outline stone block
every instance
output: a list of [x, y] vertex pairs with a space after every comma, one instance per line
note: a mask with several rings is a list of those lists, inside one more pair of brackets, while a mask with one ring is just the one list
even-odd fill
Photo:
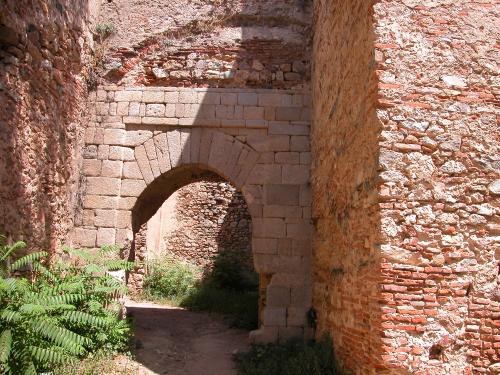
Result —
[[127, 179], [142, 179], [143, 177], [138, 165], [137, 162], [133, 161], [135, 162], [125, 162], [123, 166], [123, 177]]
[[217, 105], [221, 103], [221, 95], [220, 93], [210, 92], [199, 92], [198, 95], [198, 103], [203, 104], [210, 104]]
[[287, 310], [287, 322], [289, 326], [306, 326], [307, 324], [307, 311], [305, 307], [289, 307]]
[[140, 116], [124, 116], [123, 119], [123, 123], [126, 124], [141, 124], [142, 120], [142, 117]]
[[123, 197], [119, 197], [118, 202], [118, 206], [117, 208], [121, 210], [132, 210], [137, 200], [137, 198], [135, 197], [125, 197], [121, 196]]
[[110, 146], [109, 153], [109, 159], [111, 160], [115, 160], [130, 161], [135, 160], [134, 151], [134, 149], [128, 147], [118, 146]]
[[245, 106], [244, 109], [243, 118], [246, 120], [264, 120], [264, 109], [263, 107], [251, 106]]
[[290, 223], [286, 224], [286, 237], [289, 238], [297, 239], [302, 240], [310, 240], [312, 237], [312, 225], [306, 222], [302, 222], [304, 223]]
[[260, 93], [258, 96], [258, 105], [264, 107], [277, 107], [282, 105], [282, 94], [272, 93]]
[[310, 144], [309, 137], [307, 136], [291, 136], [290, 145], [291, 152], [292, 151], [310, 151]]
[[177, 118], [161, 117], [143, 117], [142, 120], [142, 124], [151, 125], [177, 125], [179, 124], [179, 120]]
[[282, 205], [264, 205], [263, 210], [263, 217], [286, 218], [302, 218], [302, 209], [300, 206]]
[[221, 104], [224, 105], [234, 106], [237, 105], [238, 101], [238, 95], [235, 93], [222, 93], [221, 96]]
[[246, 182], [250, 184], [276, 184], [281, 182], [281, 166], [272, 164], [256, 164], [250, 173], [248, 177]]
[[282, 327], [286, 326], [286, 308], [282, 307], [275, 307], [265, 306], [263, 313], [263, 322], [265, 326], [278, 326]]
[[165, 114], [165, 105], [163, 104], [147, 104], [146, 107], [146, 116], [151, 117], [163, 117]]
[[99, 247], [105, 245], [113, 245], [115, 244], [116, 236], [116, 229], [112, 228], [98, 228], [97, 233], [97, 238], [96, 245]]
[[179, 131], [175, 130], [167, 132], [167, 141], [170, 161], [172, 168], [179, 166], [181, 163], [182, 150], [181, 147], [181, 136]]
[[273, 184], [269, 185], [265, 185], [263, 199], [265, 204], [288, 205], [295, 206], [299, 204], [299, 197], [300, 191], [299, 186], [295, 185], [276, 185]]
[[166, 104], [165, 107], [165, 116], [168, 117], [175, 117], [176, 111], [176, 105], [174, 104]]
[[104, 115], [108, 115], [109, 111], [109, 107], [110, 107], [109, 103], [103, 102], [97, 102], [96, 105], [96, 114], [99, 115], [103, 116]]
[[87, 247], [92, 248], [96, 246], [97, 230], [95, 229], [75, 228], [73, 236], [73, 242], [76, 246]]
[[112, 210], [96, 209], [95, 211], [94, 224], [96, 227], [100, 227], [115, 228], [116, 224], [116, 210]]
[[301, 120], [302, 112], [302, 108], [300, 107], [277, 107], [275, 113], [277, 122], [278, 121], [299, 121]]
[[126, 179], [128, 180], [123, 180], [121, 183], [121, 188], [120, 195], [123, 197], [139, 197], [146, 187], [146, 184], [144, 180], [138, 180]]
[[[296, 256], [310, 256], [312, 251], [312, 246], [311, 242], [307, 239], [301, 239], [297, 238], [292, 240], [292, 254]], [[312, 233], [312, 228], [309, 228], [305, 230]]]
[[131, 211], [127, 210], [119, 210], [117, 211], [116, 212], [116, 228], [123, 229], [131, 229], [132, 227], [132, 216]]
[[146, 151], [144, 144], [135, 148], [135, 158], [137, 161], [141, 172], [144, 179], [147, 184], [151, 183], [154, 179], [154, 177], [148, 157]]
[[282, 238], [286, 237], [286, 229], [285, 224], [283, 219], [277, 218], [254, 218], [252, 224], [252, 232], [255, 237], [264, 238]]
[[253, 238], [252, 241], [252, 250], [254, 253], [269, 254], [277, 254], [277, 250], [278, 240], [274, 238]]
[[103, 144], [98, 146], [98, 159], [105, 160], [103, 159], [108, 159], [109, 157], [110, 146], [108, 145]]
[[126, 134], [127, 135], [126, 140], [124, 145], [128, 146], [133, 147], [140, 145], [153, 136], [153, 134], [151, 131], [143, 130], [136, 130], [134, 131], [127, 131]]
[[118, 102], [117, 105], [116, 114], [119, 116], [128, 116], [129, 114], [129, 103], [127, 102]]
[[297, 152], [277, 152], [275, 156], [275, 162], [281, 164], [299, 164], [300, 162], [300, 154]]
[[104, 132], [104, 144], [109, 145], [122, 145], [126, 143], [127, 131], [123, 129], [105, 129]]
[[255, 93], [239, 93], [238, 96], [238, 105], [247, 106], [257, 106], [258, 102], [258, 95]]
[[173, 104], [178, 103], [179, 99], [179, 92], [175, 91], [168, 91], [164, 93], [164, 102]]
[[308, 207], [311, 206], [312, 202], [312, 194], [311, 187], [307, 185], [301, 185], [300, 188], [300, 206], [304, 207]]
[[312, 161], [311, 158], [311, 153], [309, 152], [301, 152], [300, 155], [300, 164], [306, 165], [310, 165]]
[[306, 165], [283, 165], [283, 183], [288, 184], [305, 184], [309, 182], [310, 172], [310, 167]]
[[84, 227], [85, 226], [93, 227], [94, 225], [94, 220], [95, 214], [94, 210], [90, 210], [85, 209], [83, 212], [82, 219]]
[[82, 168], [83, 166], [83, 174], [86, 176], [100, 176], [101, 172], [102, 162], [101, 160], [91, 159], [85, 159], [84, 158]]
[[178, 98], [179, 103], [197, 103], [198, 101], [198, 94], [197, 92], [193, 90], [194, 91], [183, 91], [179, 92], [179, 100]]
[[85, 195], [83, 203], [83, 207], [86, 209], [113, 209], [117, 208], [118, 197], [95, 195]]
[[272, 152], [285, 151], [289, 151], [290, 147], [290, 137], [286, 135], [275, 135], [271, 136], [253, 135], [248, 135], [246, 140], [248, 144], [257, 151], [259, 152], [274, 151]]
[[163, 103], [164, 101], [165, 96], [163, 91], [144, 91], [142, 97], [142, 102], [147, 103]]
[[266, 300], [267, 306], [274, 307], [287, 307], [290, 303], [290, 298], [291, 291], [289, 287], [280, 286], [272, 285], [268, 285], [266, 292]]
[[98, 195], [117, 196], [120, 194], [120, 190], [121, 182], [120, 178], [100, 177], [87, 177], [87, 188], [86, 193], [92, 195]]
[[115, 160], [104, 160], [102, 163], [102, 170], [101, 175], [104, 177], [121, 177], [122, 173], [123, 161]]
[[113, 99], [117, 102], [129, 102], [134, 101], [136, 102], [141, 101], [143, 92], [141, 91], [130, 91], [124, 90], [126, 91], [117, 91], [115, 94], [115, 99]]
[[310, 129], [308, 125], [289, 124], [288, 122], [280, 121], [276, 122], [270, 121], [268, 126], [269, 130], [269, 134], [275, 134], [298, 135], [309, 135]]
[[[139, 117], [140, 115], [140, 103], [138, 102], [131, 102], [128, 107], [129, 109], [128, 116], [134, 116]], [[125, 114], [124, 116], [126, 116]]]

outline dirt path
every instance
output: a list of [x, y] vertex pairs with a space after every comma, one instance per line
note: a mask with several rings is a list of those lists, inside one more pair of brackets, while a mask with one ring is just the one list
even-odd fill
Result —
[[235, 375], [234, 363], [231, 358], [234, 351], [243, 351], [248, 349], [248, 332], [229, 328], [222, 318], [210, 314], [193, 312], [182, 309], [149, 303], [127, 302], [127, 310], [134, 318], [136, 349], [134, 354], [136, 361], [127, 360], [123, 358], [117, 365], [128, 369], [126, 373], [136, 375]]

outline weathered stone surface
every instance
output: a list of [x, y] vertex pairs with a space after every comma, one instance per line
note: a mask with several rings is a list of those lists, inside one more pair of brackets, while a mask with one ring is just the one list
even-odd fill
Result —
[[87, 188], [86, 193], [96, 195], [103, 195], [116, 196], [119, 194], [121, 181], [119, 178], [101, 177], [87, 177]]

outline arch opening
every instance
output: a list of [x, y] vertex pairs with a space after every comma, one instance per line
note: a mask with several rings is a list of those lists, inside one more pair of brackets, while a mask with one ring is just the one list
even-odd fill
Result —
[[259, 277], [254, 267], [252, 251], [252, 218], [243, 193], [233, 184], [214, 170], [198, 163], [175, 168], [163, 174], [150, 183], [139, 197], [132, 212], [133, 239], [129, 259], [137, 262], [136, 268], [128, 276], [128, 284], [132, 291], [139, 292], [145, 287], [149, 288], [148, 282], [159, 265], [175, 267], [181, 264], [193, 266], [196, 276], [195, 289], [192, 294], [177, 302], [184, 306], [198, 308], [197, 304], [205, 305], [206, 309], [212, 310], [212, 302], [207, 305], [205, 298], [221, 297], [228, 290], [227, 296], [235, 299], [234, 304], [245, 304], [250, 311], [242, 311], [243, 318], [233, 316], [241, 328], [256, 329], [260, 324], [260, 320]]

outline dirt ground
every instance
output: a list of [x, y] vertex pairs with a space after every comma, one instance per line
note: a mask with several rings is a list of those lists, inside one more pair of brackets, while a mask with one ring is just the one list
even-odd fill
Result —
[[135, 348], [134, 352], [135, 360], [122, 356], [115, 360], [116, 368], [121, 374], [146, 375], [235, 375], [236, 371], [231, 357], [234, 352], [248, 350], [248, 332], [230, 328], [221, 317], [211, 314], [194, 312], [178, 308], [148, 303], [139, 303], [130, 301], [126, 304], [128, 312], [134, 317], [135, 335]]

